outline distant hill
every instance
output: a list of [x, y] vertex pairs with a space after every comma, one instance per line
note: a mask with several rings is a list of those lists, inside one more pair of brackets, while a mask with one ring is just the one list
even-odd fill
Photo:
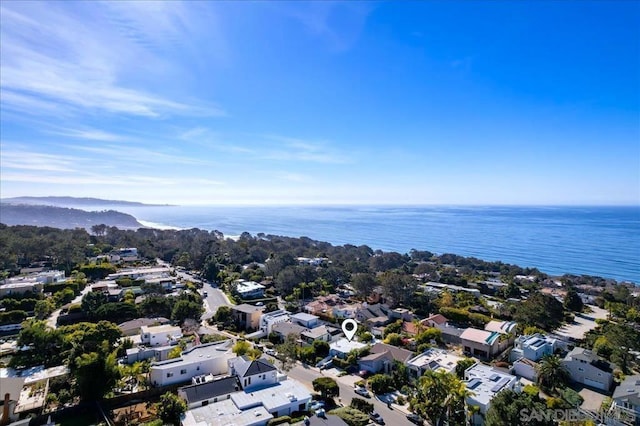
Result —
[[38, 205], [15, 204], [2, 202], [0, 205], [0, 222], [9, 225], [25, 225], [46, 226], [65, 229], [82, 228], [89, 229], [94, 225], [104, 224], [109, 226], [113, 226], [123, 229], [135, 229], [145, 227], [135, 219], [136, 218], [128, 214], [112, 210], [98, 211], [87, 211], [78, 209], [50, 206]]
[[4, 198], [0, 200], [3, 203], [29, 205], [46, 205], [51, 206], [74, 207], [99, 206], [168, 206], [168, 204], [158, 205], [160, 204], [146, 204], [138, 202], [134, 202], [117, 200], [108, 200], [96, 198], [82, 197], [84, 198], [61, 196], [53, 196], [37, 197], [23, 196], [25, 197]]

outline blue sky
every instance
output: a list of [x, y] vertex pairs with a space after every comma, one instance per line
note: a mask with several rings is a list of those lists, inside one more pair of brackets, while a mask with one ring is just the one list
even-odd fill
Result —
[[1, 2], [0, 20], [1, 196], [66, 195], [183, 204], [640, 204], [640, 2], [626, 1], [572, 1], [452, 2], [164, 2]]

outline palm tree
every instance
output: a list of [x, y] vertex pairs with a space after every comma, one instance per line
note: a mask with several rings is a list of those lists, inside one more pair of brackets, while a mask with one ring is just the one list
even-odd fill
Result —
[[545, 355], [540, 362], [537, 368], [537, 376], [538, 374], [537, 383], [543, 388], [552, 391], [564, 385], [568, 382], [570, 377], [568, 372], [562, 363], [562, 360], [556, 355]]

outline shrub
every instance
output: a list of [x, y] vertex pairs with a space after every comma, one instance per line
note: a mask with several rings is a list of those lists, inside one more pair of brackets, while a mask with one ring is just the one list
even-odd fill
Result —
[[273, 426], [283, 424], [287, 424], [291, 423], [292, 418], [289, 416], [283, 416], [271, 419], [267, 422], [267, 426]]
[[354, 408], [367, 414], [371, 414], [374, 410], [374, 404], [370, 403], [363, 399], [356, 397], [354, 397], [351, 402], [350, 407]]
[[576, 391], [568, 387], [563, 389], [560, 393], [562, 398], [572, 406], [575, 407], [581, 405], [584, 400]]
[[399, 396], [396, 401], [397, 404], [400, 405], [404, 405], [406, 402], [404, 397], [403, 396]]
[[344, 421], [350, 426], [366, 426], [369, 422], [369, 418], [367, 414], [361, 411], [351, 407], [344, 407], [331, 411], [330, 414], [333, 414], [339, 417]]

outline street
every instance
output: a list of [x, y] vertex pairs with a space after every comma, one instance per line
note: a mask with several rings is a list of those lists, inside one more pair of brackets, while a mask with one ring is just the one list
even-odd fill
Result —
[[[340, 394], [338, 403], [346, 406], [350, 404], [353, 397], [363, 398], [355, 394], [353, 384], [361, 378], [349, 375], [340, 377], [335, 377], [326, 373], [322, 374], [317, 368], [298, 364], [286, 374], [291, 378], [299, 381], [308, 387], [310, 391], [313, 391], [312, 383], [315, 378], [322, 377], [333, 377], [337, 382], [340, 389]], [[406, 413], [399, 410], [395, 405], [393, 409], [388, 408], [386, 403], [379, 401], [374, 395], [366, 401], [374, 404], [374, 410], [382, 416], [386, 425], [413, 425], [406, 418]]]
[[[232, 305], [222, 290], [213, 286], [207, 281], [183, 271], [176, 271], [177, 275], [184, 280], [196, 283], [202, 283], [201, 293], [203, 298], [205, 308], [205, 312], [202, 317], [203, 321], [212, 317], [220, 306], [230, 306]], [[206, 298], [203, 294], [207, 293]]]

